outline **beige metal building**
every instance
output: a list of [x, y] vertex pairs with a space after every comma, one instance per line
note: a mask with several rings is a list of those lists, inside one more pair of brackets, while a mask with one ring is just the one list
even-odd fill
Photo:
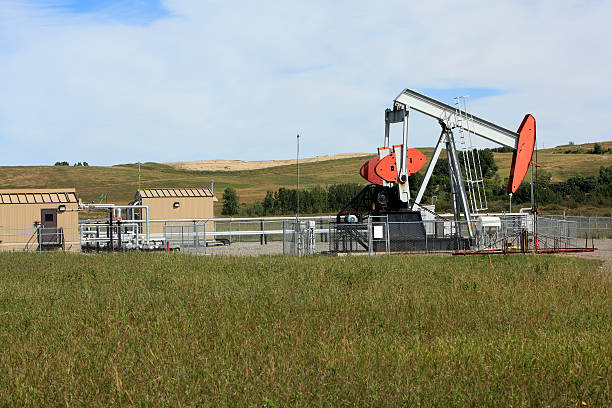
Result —
[[0, 190], [0, 250], [33, 250], [59, 248], [71, 251], [80, 251], [80, 235], [78, 225], [78, 197], [74, 188], [66, 189], [12, 189]]
[[[150, 222], [150, 234], [156, 234], [163, 233], [165, 224], [169, 225], [184, 224], [186, 222], [177, 220], [206, 219], [212, 219], [214, 215], [213, 209], [214, 203], [218, 201], [208, 188], [159, 188], [155, 189], [142, 189], [136, 192], [135, 202], [140, 202], [141, 205], [149, 207], [149, 220], [172, 220], [167, 222]], [[215, 226], [211, 220], [206, 223], [206, 231], [213, 231]], [[142, 214], [143, 218], [146, 214]]]

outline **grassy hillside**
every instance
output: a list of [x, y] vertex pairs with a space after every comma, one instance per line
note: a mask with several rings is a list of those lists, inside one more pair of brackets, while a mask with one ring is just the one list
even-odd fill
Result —
[[[120, 165], [109, 167], [33, 166], [0, 167], [0, 188], [55, 187], [76, 187], [79, 196], [85, 201], [97, 200], [101, 193], [107, 193], [107, 201], [121, 204], [125, 204], [132, 200], [137, 187], [138, 177], [137, 165]], [[296, 165], [290, 165], [247, 171], [221, 172], [180, 170], [167, 165], [152, 163], [142, 164], [142, 187], [209, 187], [211, 179], [215, 181], [215, 190], [218, 196], [226, 186], [231, 185], [237, 189], [243, 202], [249, 203], [263, 198], [267, 190], [276, 190], [280, 187], [295, 187], [296, 179]], [[600, 166], [612, 166], [612, 154], [595, 155], [585, 153], [593, 144], [580, 146], [565, 146], [539, 151], [538, 159], [543, 169], [551, 173], [555, 180], [563, 180], [579, 172], [585, 176], [596, 175]], [[300, 165], [300, 184], [306, 188], [318, 185], [349, 183], [366, 183], [359, 175], [359, 169], [368, 157], [361, 157], [304, 164]], [[495, 159], [499, 167], [498, 176], [503, 179], [509, 174], [512, 153], [494, 153]], [[421, 149], [429, 159], [433, 149]], [[582, 149], [583, 153], [564, 153], [568, 150]], [[612, 148], [612, 142], [600, 143], [605, 148]]]
[[611, 405], [610, 372], [612, 361], [611, 277], [601, 273], [595, 261], [546, 256], [493, 257], [493, 268], [485, 257], [290, 258], [286, 257], [234, 258], [139, 253], [91, 255], [0, 253], [0, 388], [0, 405], [7, 406], [291, 406], [501, 406], [602, 407]]
[[[596, 175], [598, 173], [600, 166], [612, 166], [612, 153], [602, 154], [590, 154], [587, 152], [593, 149], [593, 143], [581, 145], [569, 145], [559, 146], [554, 148], [537, 151], [538, 163], [542, 165], [541, 169], [552, 174], [555, 181], [565, 180], [569, 177], [579, 174], [586, 176]], [[495, 161], [499, 168], [498, 173], [501, 177], [508, 177], [512, 158], [512, 153], [494, 153]], [[612, 149], [612, 142], [601, 142], [600, 145], [605, 149]]]
[[[126, 203], [133, 199], [138, 183], [138, 165], [120, 165], [109, 167], [34, 166], [22, 167], [0, 167], [0, 188], [37, 187], [76, 187], [79, 196], [85, 201], [97, 200], [101, 193], [107, 193], [108, 202]], [[296, 187], [296, 165], [282, 166], [256, 170], [232, 172], [213, 172], [180, 170], [163, 164], [148, 163], [141, 165], [142, 187], [210, 187], [211, 180], [215, 180], [215, 190], [218, 196], [228, 184], [238, 189], [241, 199], [248, 202], [264, 197], [266, 190], [275, 190], [279, 187], [286, 186]], [[366, 158], [352, 158], [300, 165], [300, 182], [305, 187], [321, 184], [348, 183], [362, 182], [359, 169]]]

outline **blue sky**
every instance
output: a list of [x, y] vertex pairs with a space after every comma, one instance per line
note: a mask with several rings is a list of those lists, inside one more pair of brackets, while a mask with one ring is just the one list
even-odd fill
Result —
[[[0, 141], [4, 152], [0, 164], [51, 164], [57, 161], [86, 161], [93, 165], [148, 161], [162, 162], [219, 159], [261, 160], [293, 158], [296, 132], [301, 134], [301, 154], [311, 156], [363, 151], [374, 152], [383, 139], [383, 114], [403, 88], [415, 89], [452, 105], [454, 96], [470, 95], [469, 110], [475, 115], [514, 130], [527, 112], [537, 117], [539, 146], [612, 140], [606, 119], [612, 114], [612, 86], [608, 71], [612, 63], [612, 32], [607, 21], [612, 13], [611, 2], [553, 1], [518, 2], [509, 0], [453, 3], [435, 0], [407, 5], [404, 1], [389, 0], [385, 7], [366, 0], [297, 2], [189, 0], [132, 1], [120, 0], [5, 0], [0, 3]], [[438, 123], [421, 115], [410, 115], [409, 143], [414, 147], [433, 146], [439, 134]]]
[[70, 13], [77, 15], [87, 14], [108, 21], [119, 21], [128, 24], [146, 24], [161, 18], [169, 17], [169, 13], [160, 0], [28, 0], [28, 4], [41, 9], [45, 9], [50, 12], [61, 13], [65, 14]]

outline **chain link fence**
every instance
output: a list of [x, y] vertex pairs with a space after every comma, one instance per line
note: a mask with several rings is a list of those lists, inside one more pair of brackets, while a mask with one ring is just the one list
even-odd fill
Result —
[[330, 223], [330, 229], [329, 252], [334, 253], [366, 252], [371, 254], [376, 253], [409, 252], [443, 252], [470, 248], [472, 240], [469, 234], [469, 230], [466, 222], [460, 222], [440, 220], [411, 221], [407, 222], [391, 220], [384, 216], [372, 216], [367, 219], [367, 223]]
[[284, 221], [283, 226], [283, 254], [296, 256], [313, 255], [316, 249], [316, 239], [315, 232], [316, 224], [314, 220], [308, 220], [306, 221]]
[[597, 217], [575, 216], [555, 215], [547, 216], [553, 219], [559, 219], [568, 221], [572, 221], [576, 223], [577, 233], [578, 238], [591, 239], [612, 239], [612, 217]]
[[538, 217], [534, 224], [534, 217], [529, 215], [504, 215], [500, 216], [479, 216], [470, 225], [465, 221], [443, 220], [429, 220], [410, 222], [397, 221], [385, 216], [373, 216], [367, 218], [367, 222], [359, 223], [330, 223], [330, 235], [329, 252], [334, 253], [353, 253], [366, 252], [371, 254], [399, 252], [418, 253], [447, 252], [475, 250], [508, 250], [525, 251], [537, 249], [569, 249], [578, 247], [578, 230], [576, 221], [560, 220], [547, 217]]
[[0, 227], [0, 250], [9, 251], [35, 251], [39, 252], [51, 250], [81, 251], [81, 234], [78, 228], [54, 227], [46, 227], [38, 226], [30, 228], [13, 228], [9, 229]]
[[197, 224], [174, 225], [164, 225], [163, 232], [166, 249], [176, 251], [198, 253], [202, 254], [206, 253], [206, 239], [207, 233], [205, 224]]

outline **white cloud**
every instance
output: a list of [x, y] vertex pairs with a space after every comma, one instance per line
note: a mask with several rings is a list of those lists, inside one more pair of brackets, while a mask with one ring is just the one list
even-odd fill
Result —
[[[361, 2], [232, 2], [171, 0], [164, 3], [171, 16], [143, 25], [132, 25], [82, 14], [58, 13], [13, 1], [0, 3], [0, 142], [5, 148], [2, 164], [52, 163], [57, 160], [82, 161], [98, 164], [143, 161], [168, 161], [225, 158], [250, 160], [293, 157], [296, 132], [301, 132], [303, 155], [375, 150], [383, 136], [383, 112], [402, 89], [486, 87], [505, 90], [499, 95], [475, 100], [470, 105], [474, 113], [515, 130], [526, 111], [536, 115], [539, 140], [549, 146], [562, 143], [612, 139], [605, 122], [612, 109], [612, 90], [607, 71], [612, 64], [611, 33], [606, 21], [612, 13], [610, 3], [582, 2], [426, 2], [419, 4], [391, 1], [385, 3]], [[411, 143], [416, 146], [432, 145], [439, 132], [434, 121], [416, 117], [411, 124]]]

